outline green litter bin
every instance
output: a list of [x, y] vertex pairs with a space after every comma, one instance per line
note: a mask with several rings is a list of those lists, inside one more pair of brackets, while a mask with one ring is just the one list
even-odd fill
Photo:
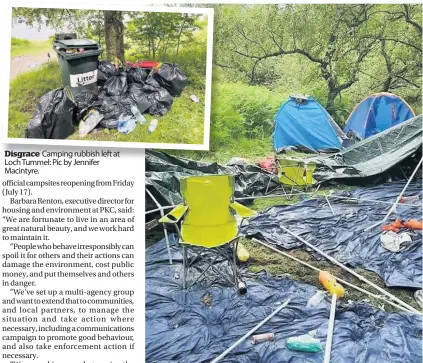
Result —
[[62, 80], [64, 87], [68, 87], [74, 97], [79, 93], [88, 91], [96, 93], [98, 92], [97, 86], [98, 58], [102, 51], [95, 41], [87, 39], [76, 39], [76, 34], [72, 33], [61, 33], [56, 35], [53, 47], [57, 54]]

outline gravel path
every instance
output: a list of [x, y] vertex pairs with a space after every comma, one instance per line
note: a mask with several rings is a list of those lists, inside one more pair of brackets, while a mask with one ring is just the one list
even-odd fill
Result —
[[[36, 55], [27, 55], [17, 56], [11, 59], [10, 68], [10, 80], [12, 80], [21, 73], [23, 73], [35, 68], [48, 61], [47, 53], [43, 53]], [[51, 59], [56, 59], [57, 57], [56, 53], [52, 51], [50, 54]]]

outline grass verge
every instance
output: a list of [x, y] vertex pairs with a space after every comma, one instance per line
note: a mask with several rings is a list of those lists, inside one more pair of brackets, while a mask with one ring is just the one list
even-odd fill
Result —
[[11, 58], [26, 55], [24, 56], [36, 55], [44, 53], [51, 52], [52, 50], [52, 40], [43, 40], [43, 41], [23, 39], [12, 37], [11, 42]]

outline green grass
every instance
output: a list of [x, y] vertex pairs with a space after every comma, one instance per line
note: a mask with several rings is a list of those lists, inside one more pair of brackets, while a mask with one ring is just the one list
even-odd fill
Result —
[[49, 62], [38, 68], [18, 75], [10, 84], [9, 94], [8, 135], [12, 138], [24, 138], [25, 129], [35, 110], [37, 101], [44, 94], [53, 89], [61, 87], [61, 81], [57, 62]]
[[35, 55], [43, 53], [52, 52], [52, 44], [51, 40], [45, 40], [41, 41], [33, 40], [21, 39], [12, 37], [11, 42], [11, 58], [24, 55], [28, 56], [29, 55]]
[[[127, 135], [121, 134], [116, 130], [102, 131], [86, 136], [83, 140], [135, 142], [191, 144], [202, 144], [204, 135], [204, 91], [200, 91], [187, 87], [179, 97], [175, 98], [171, 109], [165, 116], [158, 116], [145, 115], [149, 123], [154, 118], [160, 120], [157, 129], [151, 134], [147, 133], [148, 125], [138, 125], [134, 131]], [[20, 74], [10, 83], [9, 100], [9, 138], [23, 138], [27, 124], [36, 108], [37, 101], [43, 95], [51, 90], [62, 87], [61, 79], [57, 62], [48, 62], [39, 68]], [[191, 94], [197, 95], [202, 102], [194, 103], [189, 98]], [[76, 140], [79, 139], [77, 132], [68, 138]]]

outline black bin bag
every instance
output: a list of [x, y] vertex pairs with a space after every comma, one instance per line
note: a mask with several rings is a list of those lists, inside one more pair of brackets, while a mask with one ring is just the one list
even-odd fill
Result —
[[127, 77], [128, 84], [135, 83], [143, 84], [147, 77], [147, 73], [144, 69], [135, 67], [129, 69]]
[[119, 74], [108, 78], [102, 90], [104, 90], [107, 96], [120, 96], [125, 94], [128, 88], [127, 79], [127, 73], [125, 72], [120, 72]]
[[129, 85], [128, 92], [129, 99], [133, 101], [133, 102], [137, 107], [141, 114], [145, 112], [149, 109], [152, 104], [149, 99], [148, 97], [148, 93], [145, 92], [142, 85], [137, 83], [133, 83]]
[[106, 81], [111, 77], [115, 75], [117, 71], [116, 70], [115, 66], [110, 62], [106, 61], [100, 61], [98, 67], [97, 79], [97, 83], [98, 85], [103, 86]]
[[173, 103], [173, 98], [166, 89], [161, 88], [153, 92], [148, 94], [148, 99], [151, 103], [149, 110], [150, 115], [164, 115], [170, 110]]
[[92, 106], [97, 99], [97, 94], [94, 93], [89, 91], [85, 91], [87, 92], [82, 92], [77, 94], [75, 97], [75, 101], [77, 109], [76, 114], [76, 121], [80, 121], [92, 107]]
[[155, 72], [153, 74], [154, 79], [174, 97], [179, 96], [188, 83], [188, 80], [184, 73], [180, 70], [178, 66], [174, 64], [163, 63], [161, 67]]
[[33, 117], [29, 122], [25, 132], [25, 138], [42, 139], [64, 139], [71, 135], [75, 132], [76, 124], [76, 106], [66, 95], [63, 89], [57, 89], [49, 92], [42, 96], [39, 100], [35, 111]]
[[102, 99], [101, 104], [99, 108], [97, 107], [100, 113], [104, 115], [103, 119], [100, 121], [99, 125], [105, 128], [112, 129], [117, 128], [120, 115], [125, 114], [131, 114], [130, 106], [132, 102], [129, 97], [125, 95], [126, 96], [113, 96], [109, 97], [107, 96]]

